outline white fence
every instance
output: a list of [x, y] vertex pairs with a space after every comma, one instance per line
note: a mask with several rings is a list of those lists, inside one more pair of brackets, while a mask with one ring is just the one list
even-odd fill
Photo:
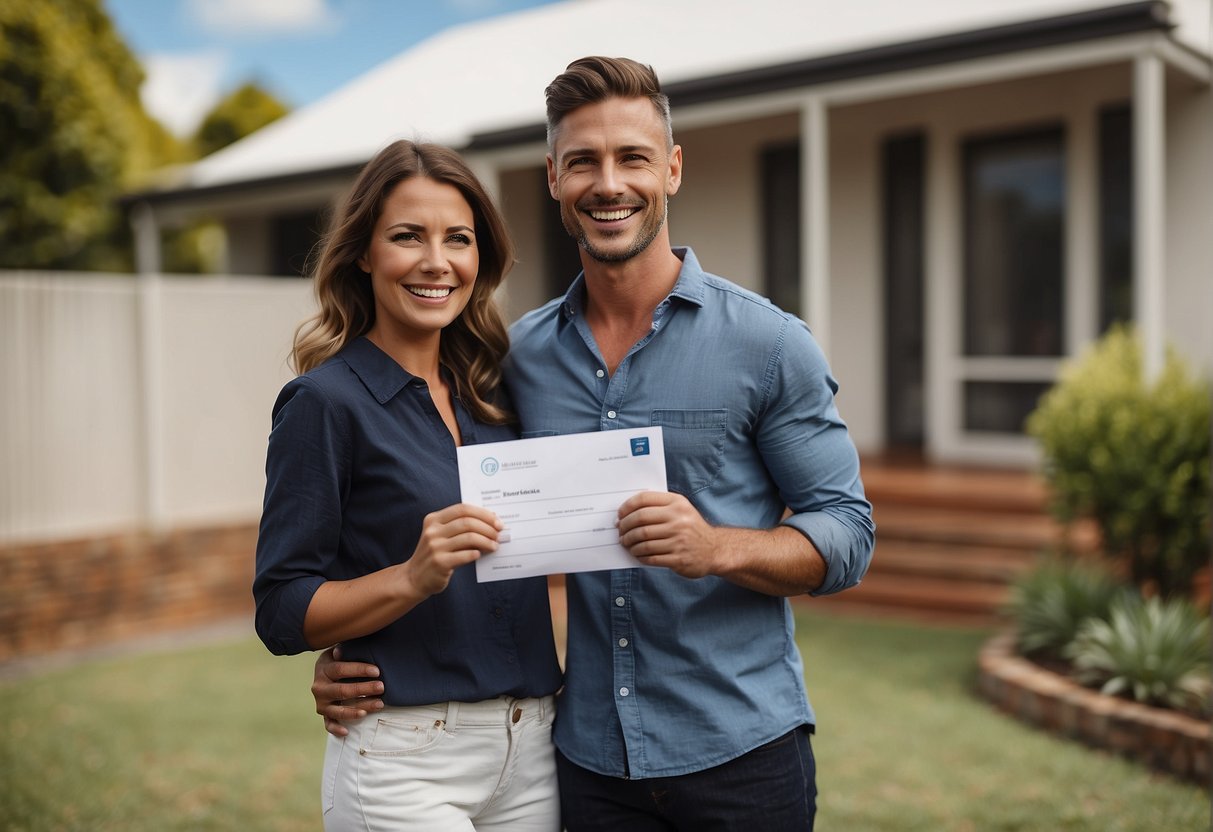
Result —
[[287, 362], [294, 327], [313, 309], [310, 281], [288, 279], [29, 273], [0, 273], [0, 543], [85, 536], [132, 529], [253, 521], [259, 516], [271, 406], [279, 389], [291, 375]]

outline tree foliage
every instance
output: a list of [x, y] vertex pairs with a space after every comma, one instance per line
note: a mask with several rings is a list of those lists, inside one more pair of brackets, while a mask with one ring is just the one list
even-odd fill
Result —
[[137, 94], [144, 76], [141, 66], [114, 29], [99, 0], [0, 0], [0, 170], [0, 268], [125, 270], [130, 267], [129, 231], [115, 198], [140, 175], [173, 159], [182, 152], [174, 139], [145, 112]]
[[199, 156], [206, 156], [246, 136], [285, 115], [289, 110], [281, 101], [255, 83], [250, 82], [244, 84], [218, 103], [205, 118], [195, 134], [194, 143]]

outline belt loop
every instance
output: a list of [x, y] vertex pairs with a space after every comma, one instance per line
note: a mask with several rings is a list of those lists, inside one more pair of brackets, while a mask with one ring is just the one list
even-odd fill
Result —
[[450, 732], [455, 731], [458, 725], [459, 715], [459, 702], [451, 700], [446, 703], [447, 712], [446, 713], [446, 729]]

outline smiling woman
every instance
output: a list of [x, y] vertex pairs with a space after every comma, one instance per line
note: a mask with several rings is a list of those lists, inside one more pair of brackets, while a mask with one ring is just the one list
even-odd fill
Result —
[[496, 400], [508, 338], [492, 295], [513, 262], [513, 247], [497, 210], [458, 154], [441, 146], [398, 141], [381, 151], [361, 172], [326, 236], [314, 271], [319, 312], [297, 331], [293, 361], [302, 375], [287, 384], [275, 404], [254, 584], [257, 633], [274, 654], [291, 654], [340, 644], [343, 656], [359, 669], [344, 675], [367, 678], [366, 662], [381, 668], [381, 704], [347, 723], [346, 736], [329, 736], [322, 789], [325, 825], [329, 830], [381, 826], [409, 830], [468, 828], [553, 832], [559, 825], [552, 733], [554, 691], [561, 684], [544, 577], [480, 584], [468, 565], [497, 547], [501, 521], [487, 509], [461, 503], [455, 447], [516, 437], [511, 416]]

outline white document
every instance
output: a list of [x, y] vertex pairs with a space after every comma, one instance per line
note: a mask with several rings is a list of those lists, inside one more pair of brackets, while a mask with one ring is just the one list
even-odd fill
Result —
[[638, 491], [667, 491], [663, 439], [661, 427], [602, 431], [463, 446], [457, 449], [462, 501], [494, 510], [505, 526], [497, 551], [480, 558], [476, 563], [478, 581], [483, 582], [550, 574], [636, 567], [643, 565], [619, 543], [616, 523], [619, 506]]

